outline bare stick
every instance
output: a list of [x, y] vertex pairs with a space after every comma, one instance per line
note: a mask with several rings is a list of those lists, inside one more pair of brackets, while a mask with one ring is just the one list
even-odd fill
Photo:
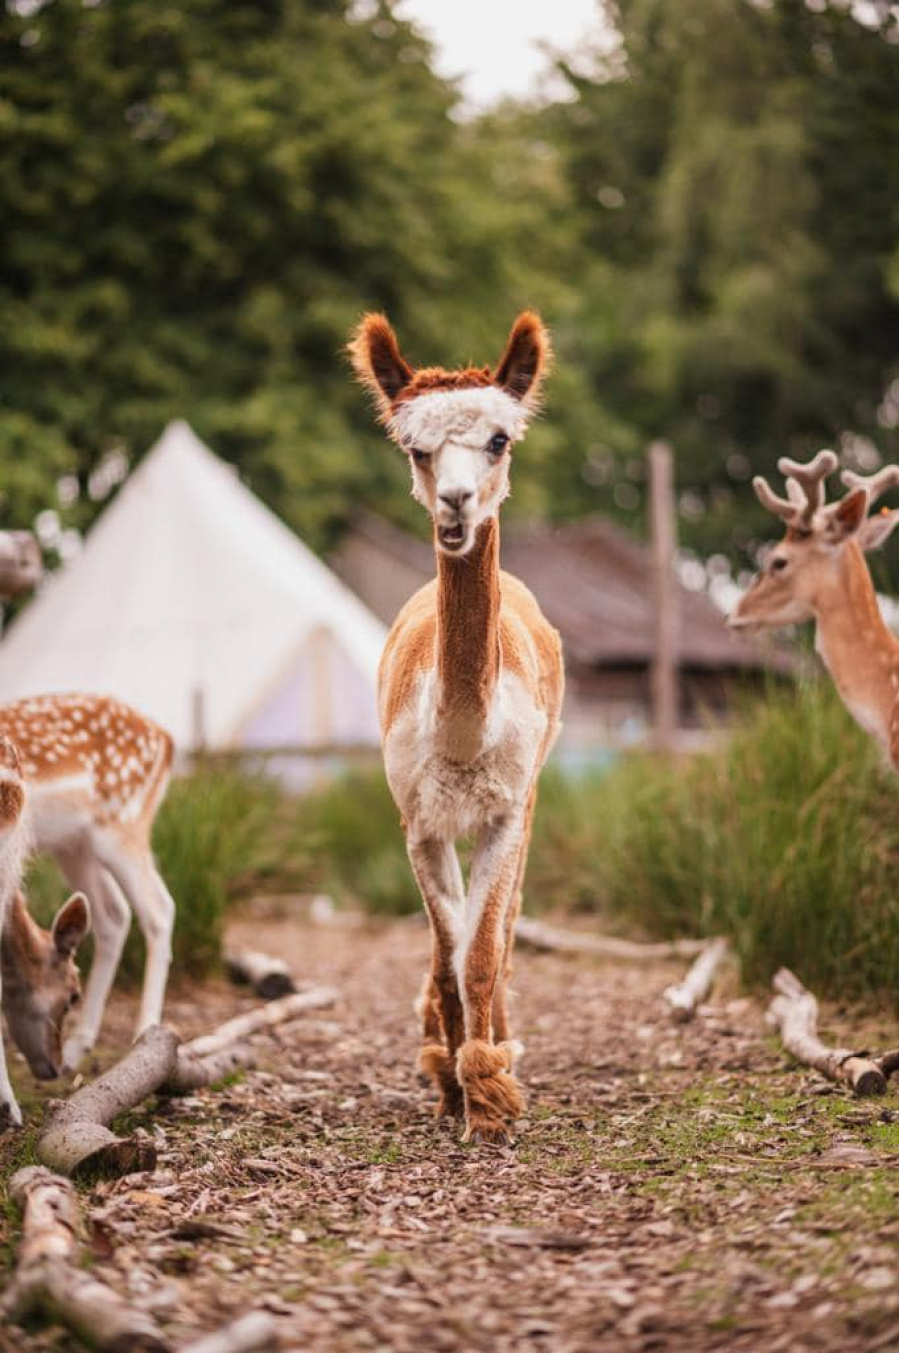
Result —
[[207, 1035], [201, 1036], [184, 1045], [182, 1051], [195, 1057], [204, 1058], [228, 1048], [237, 1042], [250, 1036], [286, 1022], [309, 1010], [330, 1007], [338, 998], [338, 991], [329, 987], [319, 987], [284, 997], [229, 1020]]
[[83, 1172], [116, 1175], [155, 1168], [156, 1147], [145, 1137], [119, 1138], [107, 1126], [116, 1118], [138, 1105], [172, 1074], [175, 1066], [178, 1041], [175, 1032], [166, 1025], [156, 1025], [146, 1030], [125, 1056], [107, 1072], [63, 1102], [56, 1102], [48, 1115], [37, 1142], [37, 1151], [41, 1160], [52, 1169], [68, 1175]]
[[875, 1059], [876, 1064], [887, 1079], [899, 1069], [899, 1049], [893, 1049], [883, 1054]]
[[516, 924], [516, 936], [521, 943], [540, 951], [564, 953], [578, 953], [625, 961], [655, 961], [674, 958], [692, 958], [704, 951], [709, 943], [705, 940], [680, 939], [668, 942], [650, 943], [634, 942], [612, 937], [559, 929], [521, 915]]
[[253, 1353], [276, 1346], [277, 1334], [277, 1323], [271, 1314], [263, 1311], [253, 1311], [215, 1332], [183, 1347], [180, 1353]]
[[76, 1193], [70, 1181], [36, 1165], [17, 1171], [10, 1181], [10, 1196], [23, 1213], [22, 1236], [16, 1271], [2, 1304], [5, 1315], [18, 1323], [37, 1313], [62, 1322], [88, 1344], [107, 1353], [162, 1353], [170, 1347], [154, 1320], [79, 1266], [79, 1211]]
[[197, 1089], [213, 1085], [240, 1070], [252, 1069], [257, 1065], [258, 1055], [254, 1047], [245, 1042], [223, 1049], [204, 1058], [195, 1056], [185, 1047], [179, 1049], [175, 1068], [171, 1076], [159, 1087], [162, 1094], [169, 1095], [185, 1094]]
[[720, 937], [710, 941], [705, 949], [695, 960], [683, 980], [667, 987], [663, 993], [663, 998], [668, 1005], [672, 1016], [677, 1022], [687, 1022], [693, 1018], [699, 1005], [707, 999], [718, 971], [728, 952], [728, 941]]
[[779, 1030], [785, 1048], [796, 1060], [817, 1070], [830, 1080], [849, 1085], [858, 1096], [882, 1095], [886, 1090], [886, 1077], [880, 1066], [866, 1055], [848, 1049], [827, 1047], [817, 1036], [818, 1003], [814, 996], [789, 969], [781, 968], [772, 982], [776, 993], [766, 1016], [767, 1021]]
[[258, 996], [268, 1001], [296, 991], [296, 983], [288, 965], [282, 959], [254, 950], [226, 950], [224, 956], [225, 967], [231, 980], [248, 984]]

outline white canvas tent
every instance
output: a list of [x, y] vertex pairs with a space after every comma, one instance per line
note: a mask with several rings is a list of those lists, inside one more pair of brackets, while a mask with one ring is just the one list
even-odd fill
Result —
[[0, 702], [47, 692], [80, 691], [117, 695], [164, 724], [182, 751], [202, 743], [211, 750], [377, 743], [375, 675], [385, 633], [383, 626], [343, 583], [199, 441], [185, 421], [171, 424], [87, 536], [82, 553], [49, 579], [0, 644]]

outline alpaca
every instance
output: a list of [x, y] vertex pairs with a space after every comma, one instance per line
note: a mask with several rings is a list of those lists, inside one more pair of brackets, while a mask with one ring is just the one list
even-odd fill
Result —
[[[527, 311], [517, 318], [497, 367], [416, 370], [402, 357], [393, 330], [382, 315], [365, 315], [349, 347], [356, 374], [374, 397], [381, 421], [409, 459], [414, 494], [433, 520], [437, 578], [414, 595], [398, 615], [385, 646], [379, 673], [379, 704], [385, 771], [405, 830], [408, 855], [431, 924], [432, 960], [424, 991], [421, 1066], [439, 1089], [438, 1114], [465, 1115], [465, 1141], [504, 1144], [524, 1102], [512, 1068], [521, 1046], [509, 1038], [506, 990], [539, 774], [560, 727], [564, 677], [560, 639], [523, 583], [500, 570], [498, 509], [509, 492], [511, 447], [522, 438], [537, 404], [549, 356], [549, 337], [538, 316]], [[454, 846], [458, 837], [472, 837], [474, 848], [467, 888]]]

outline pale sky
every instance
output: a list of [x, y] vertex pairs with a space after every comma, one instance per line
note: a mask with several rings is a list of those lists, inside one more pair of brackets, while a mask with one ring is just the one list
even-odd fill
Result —
[[600, 29], [600, 6], [597, 0], [399, 0], [395, 7], [398, 17], [414, 21], [436, 45], [436, 66], [443, 76], [462, 76], [462, 87], [467, 103], [480, 110], [504, 96], [525, 96], [536, 92], [549, 63], [541, 42], [567, 54], [583, 49], [588, 35], [595, 39]]

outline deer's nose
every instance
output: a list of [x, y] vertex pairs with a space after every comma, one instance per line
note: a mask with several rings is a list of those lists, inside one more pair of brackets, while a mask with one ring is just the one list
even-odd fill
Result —
[[457, 511], [474, 496], [472, 491], [461, 489], [455, 489], [449, 492], [443, 492], [438, 495], [441, 502], [451, 509]]

